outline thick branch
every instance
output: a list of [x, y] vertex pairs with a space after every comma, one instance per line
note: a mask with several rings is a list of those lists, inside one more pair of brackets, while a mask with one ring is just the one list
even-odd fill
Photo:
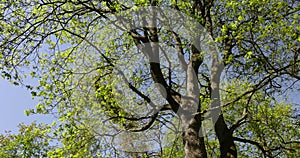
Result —
[[178, 53], [178, 58], [183, 69], [184, 70], [188, 69], [187, 68], [187, 64], [185, 60], [184, 61], [184, 56], [182, 44], [180, 39], [178, 35], [173, 31], [171, 32], [173, 37], [175, 40]]
[[127, 131], [135, 132], [139, 132], [144, 131], [148, 129], [152, 126], [156, 119], [158, 115], [158, 111], [157, 113], [151, 116], [151, 120], [144, 126], [140, 128], [136, 129], [130, 129]]

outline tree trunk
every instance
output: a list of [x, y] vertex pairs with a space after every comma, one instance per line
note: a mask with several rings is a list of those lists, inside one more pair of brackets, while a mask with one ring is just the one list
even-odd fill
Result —
[[219, 141], [220, 145], [221, 158], [236, 158], [237, 156], [237, 151], [234, 142], [232, 134], [228, 128], [225, 122], [222, 113], [217, 120], [215, 124], [215, 129], [217, 137]]
[[196, 118], [192, 119], [184, 130], [183, 135], [183, 139], [185, 155], [185, 158], [207, 158], [207, 155], [204, 142], [204, 137], [199, 137], [199, 131], [201, 126], [201, 122], [200, 118]]
[[195, 49], [191, 49], [193, 50], [193, 55], [187, 68], [187, 73], [186, 96], [182, 98], [182, 102], [181, 106], [182, 114], [179, 112], [180, 117], [183, 124], [183, 128], [184, 130], [183, 135], [183, 139], [185, 154], [185, 158], [206, 158], [207, 156], [204, 140], [204, 137], [200, 137], [199, 134], [202, 122], [200, 114], [195, 115], [195, 113], [199, 112], [200, 108], [199, 97], [199, 91], [200, 91], [198, 83], [198, 70], [200, 65], [202, 61], [199, 57], [199, 51]]
[[221, 110], [220, 94], [219, 90], [220, 90], [219, 86], [221, 74], [223, 70], [224, 66], [218, 59], [218, 55], [216, 50], [212, 49], [212, 56], [211, 79], [211, 102], [212, 100], [211, 107], [214, 108], [214, 109], [211, 114], [213, 122], [215, 123], [214, 128], [218, 139], [220, 144], [220, 148], [221, 158], [236, 158], [237, 156], [237, 151], [234, 142], [232, 134], [226, 124]]

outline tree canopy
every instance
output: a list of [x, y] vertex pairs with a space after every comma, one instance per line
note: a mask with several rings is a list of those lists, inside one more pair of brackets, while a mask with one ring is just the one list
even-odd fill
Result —
[[[300, 6], [298, 0], [251, 0], [247, 1], [231, 0], [202, 0], [188, 1], [174, 0], [168, 1], [146, 0], [119, 1], [103, 0], [98, 1], [88, 0], [33, 0], [29, 1], [21, 0], [14, 1], [0, 0], [0, 67], [2, 76], [13, 84], [26, 87], [39, 102], [35, 109], [28, 109], [24, 114], [52, 114], [59, 118], [50, 125], [41, 124], [21, 125], [19, 133], [15, 134], [7, 133], [0, 136], [0, 157], [173, 157], [200, 158], [213, 157], [231, 158], [240, 157], [300, 157], [299, 104], [290, 100], [299, 92], [300, 68]], [[38, 85], [31, 85], [23, 80], [28, 77], [38, 79]]]

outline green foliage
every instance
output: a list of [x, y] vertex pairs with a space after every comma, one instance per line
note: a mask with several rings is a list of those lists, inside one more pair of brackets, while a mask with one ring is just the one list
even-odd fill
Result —
[[[295, 149], [300, 147], [297, 142], [300, 134], [296, 123], [297, 119], [293, 118], [295, 111], [291, 104], [288, 104], [285, 98], [279, 98], [283, 101], [279, 101], [274, 98], [266, 97], [266, 93], [259, 91], [251, 94], [251, 100], [246, 96], [229, 106], [223, 109], [226, 119], [231, 126], [236, 123], [237, 120], [242, 117], [246, 109], [247, 113], [246, 119], [242, 121], [240, 127], [235, 130], [234, 135], [237, 137], [258, 142], [260, 145], [266, 152], [278, 155], [280, 157], [297, 157], [300, 153]], [[228, 90], [222, 95], [225, 97], [223, 101], [228, 102], [232, 101], [236, 95], [240, 95], [247, 91], [251, 90], [251, 85], [246, 82], [235, 81], [225, 86]], [[249, 157], [249, 151], [253, 151], [253, 147], [258, 147], [254, 144], [240, 143], [239, 144], [239, 155], [242, 157]], [[255, 149], [255, 153], [250, 154], [253, 156], [258, 157], [263, 155], [262, 151]]]
[[[54, 113], [58, 117], [58, 121], [50, 126], [34, 123], [28, 126], [20, 125], [20, 131], [16, 134], [7, 133], [0, 136], [0, 157], [99, 157], [136, 156], [132, 153], [116, 149], [111, 146], [116, 135], [131, 128], [135, 129], [146, 124], [149, 118], [132, 121], [141, 110], [146, 115], [149, 108], [146, 101], [136, 94], [127, 96], [132, 97], [132, 102], [127, 102], [116, 91], [117, 82], [113, 75], [114, 64], [135, 64], [141, 67], [148, 67], [147, 63], [132, 63], [135, 56], [125, 58], [129, 51], [137, 50], [135, 40], [130, 36], [130, 32], [121, 31], [108, 24], [107, 16], [123, 10], [131, 9], [135, 10], [143, 6], [155, 5], [174, 8], [188, 15], [204, 26], [211, 35], [220, 51], [225, 67], [224, 75], [226, 83], [222, 83], [222, 104], [226, 105], [221, 109], [228, 127], [233, 127], [246, 111], [247, 115], [238, 126], [232, 130], [233, 136], [257, 142], [257, 144], [236, 141], [237, 146], [240, 157], [260, 157], [264, 156], [295, 157], [299, 156], [299, 122], [293, 118], [295, 112], [292, 103], [287, 102], [286, 89], [295, 89], [299, 80], [299, 44], [300, 40], [299, 13], [300, 7], [299, 2], [293, 1], [271, 0], [251, 0], [247, 1], [233, 0], [227, 0], [205, 1], [206, 6], [202, 9], [197, 1], [184, 1], [180, 0], [162, 1], [137, 0], [131, 1], [58, 1], [54, 0], [38, 1], [26, 1], [22, 0], [10, 1], [0, 0], [0, 67], [2, 78], [9, 80], [15, 85], [25, 85], [31, 92], [32, 96], [40, 101], [36, 108], [25, 111], [25, 115]], [[155, 124], [140, 136], [153, 138], [158, 130], [163, 138], [154, 138], [162, 148], [150, 153], [141, 152], [137, 155], [143, 157], [158, 154], [162, 157], [183, 157], [184, 153], [181, 136], [173, 131], [171, 119], [176, 118], [173, 112], [163, 112], [158, 114]], [[137, 71], [126, 70], [136, 75], [129, 77], [129, 82], [147, 96], [153, 90], [144, 85], [154, 83], [148, 70], [141, 69]], [[201, 111], [209, 110], [210, 94], [209, 68], [203, 66], [199, 72], [201, 88], [200, 93]], [[208, 155], [213, 158], [220, 155], [219, 144], [213, 130], [202, 129], [206, 134], [205, 141]], [[175, 49], [174, 40], [168, 30], [160, 30], [159, 41]], [[186, 61], [191, 57], [190, 41], [182, 38], [182, 45]], [[23, 80], [27, 75], [38, 80], [38, 86], [24, 84]], [[167, 67], [163, 67], [162, 72], [166, 80], [170, 78]], [[172, 88], [178, 90], [179, 82], [175, 75], [173, 79], [174, 84]], [[139, 143], [145, 149], [149, 148], [149, 139]], [[123, 138], [120, 146], [126, 146], [128, 138]], [[29, 74], [23, 72], [23, 68], [30, 68]], [[148, 34], [147, 30], [138, 30], [143, 34]], [[211, 126], [204, 122], [202, 126]], [[162, 141], [163, 139], [175, 142]]]
[[9, 132], [0, 135], [0, 157], [25, 157], [45, 157], [47, 156], [47, 152], [51, 150], [53, 146], [49, 145], [52, 140], [52, 136], [49, 136], [49, 132], [51, 131], [51, 126], [47, 125], [33, 123], [29, 125], [20, 124], [19, 127], [19, 131], [17, 134], [13, 134]]

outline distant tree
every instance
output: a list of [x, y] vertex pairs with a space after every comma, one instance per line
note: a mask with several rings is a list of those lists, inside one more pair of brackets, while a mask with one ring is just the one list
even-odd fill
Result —
[[19, 126], [19, 133], [15, 134], [8, 132], [5, 134], [1, 134], [0, 137], [0, 156], [3, 157], [46, 157], [48, 151], [52, 150], [51, 149], [49, 142], [51, 142], [51, 137], [48, 136], [49, 129], [52, 129], [48, 127], [50, 126], [44, 125], [37, 125], [35, 122], [30, 125], [26, 126], [27, 125], [21, 124]]

